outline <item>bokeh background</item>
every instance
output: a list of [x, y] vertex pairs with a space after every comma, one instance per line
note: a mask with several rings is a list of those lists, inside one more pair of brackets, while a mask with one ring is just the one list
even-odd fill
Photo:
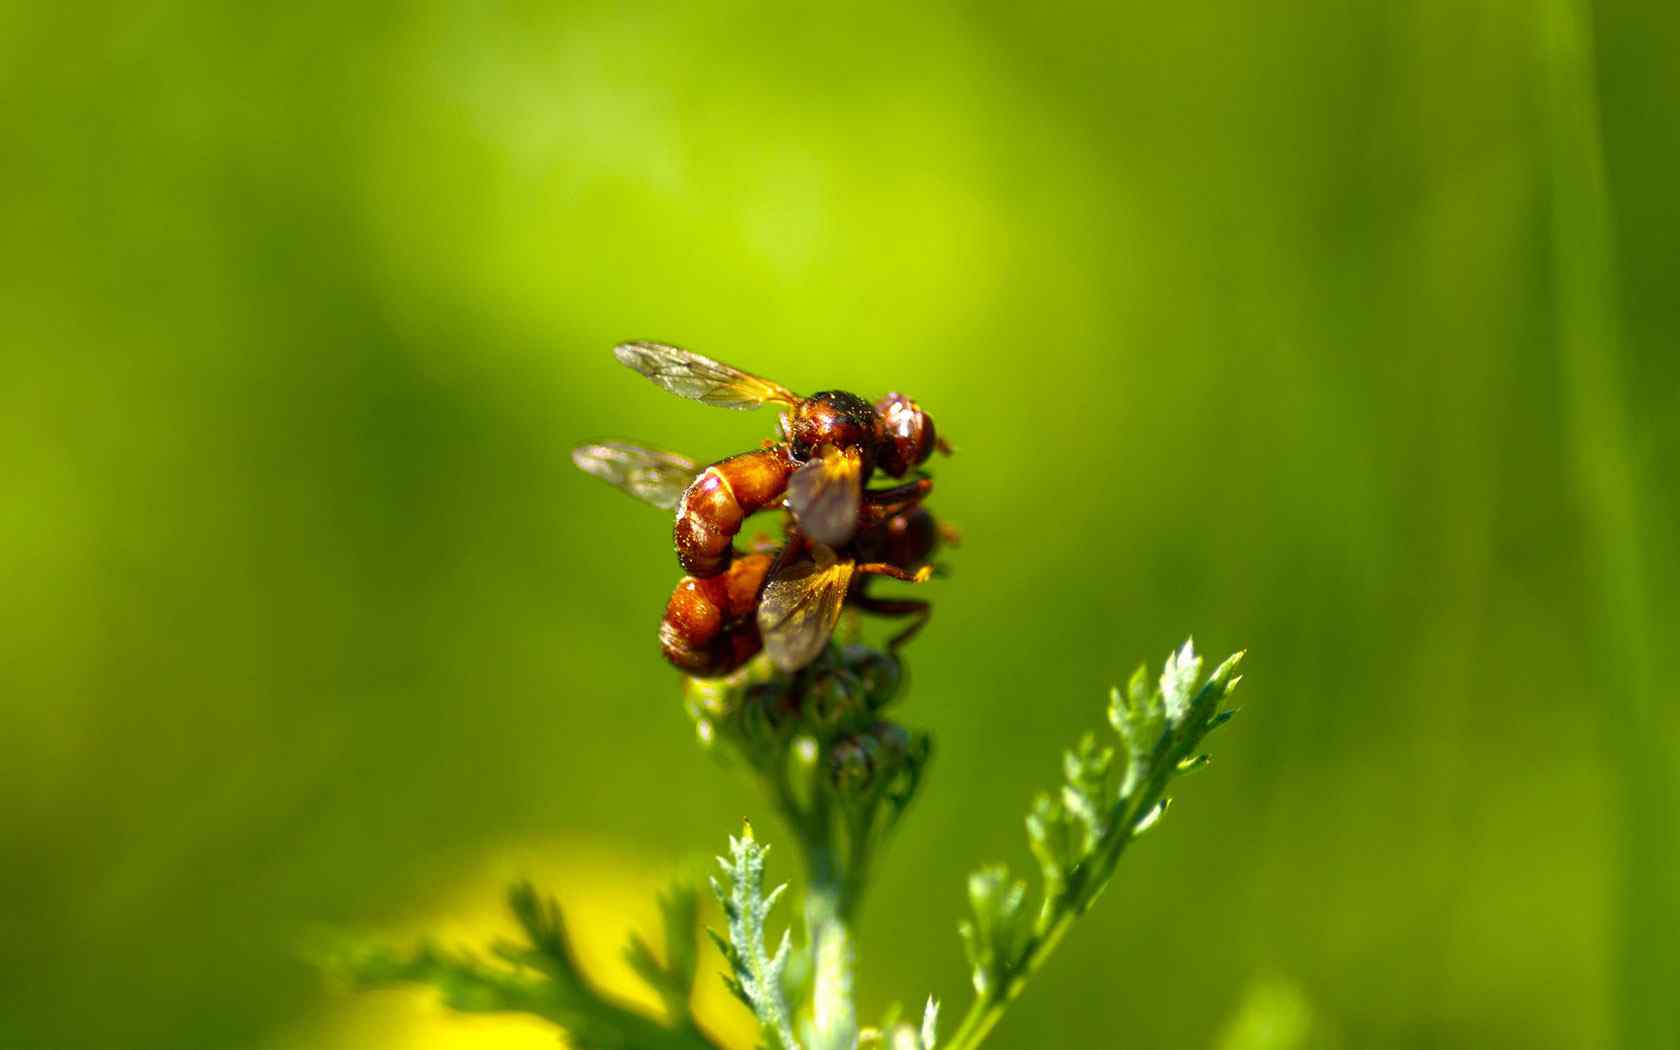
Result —
[[421, 3], [10, 5], [0, 8], [0, 465], [0, 1044], [32, 1047], [549, 1045], [540, 1029], [450, 1019], [425, 995], [333, 996], [296, 950], [311, 929], [496, 932], [500, 882], [527, 872], [564, 897], [609, 970], [622, 932], [652, 922], [646, 890], [763, 807], [747, 785], [697, 751], [653, 629], [676, 572], [664, 519], [571, 469], [573, 442], [623, 435], [713, 458], [757, 443], [774, 421], [677, 402], [613, 362], [621, 338], [664, 338], [809, 389], [905, 390], [923, 401], [961, 452], [938, 466], [937, 510], [966, 533], [913, 658], [908, 719], [936, 733], [937, 765], [861, 916], [864, 1009], [938, 993], [955, 1016], [967, 998], [955, 924], [965, 872], [985, 858], [1028, 865], [1019, 815], [1076, 734], [1099, 724], [1106, 687], [1192, 632], [1209, 655], [1250, 648], [1246, 709], [1172, 813], [998, 1031], [995, 1046], [1213, 1046], [1254, 983], [1296, 989], [1338, 1046], [1567, 1048], [1680, 1045], [1676, 710], [1660, 660], [1680, 618], [1673, 461], [1679, 452], [1680, 8], [1656, 0], [1094, 5], [459, 4]]

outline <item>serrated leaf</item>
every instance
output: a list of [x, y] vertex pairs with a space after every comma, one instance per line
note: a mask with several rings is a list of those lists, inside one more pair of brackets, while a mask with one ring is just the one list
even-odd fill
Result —
[[1077, 861], [1074, 843], [1073, 823], [1063, 807], [1047, 795], [1041, 793], [1036, 799], [1026, 821], [1030, 849], [1039, 864], [1044, 884], [1043, 891], [1045, 899], [1056, 899], [1064, 890], [1068, 871]]
[[674, 1025], [687, 1021], [697, 963], [696, 932], [698, 909], [697, 894], [692, 885], [678, 882], [660, 895], [659, 902], [664, 930], [665, 958], [661, 961], [643, 936], [632, 934], [624, 950], [624, 957], [633, 970], [659, 995], [665, 1006], [667, 1016]]
[[1132, 837], [1138, 837], [1156, 826], [1171, 804], [1171, 797], [1163, 797], [1157, 802], [1134, 823], [1132, 830]]
[[734, 949], [727, 939], [712, 928], [707, 927], [705, 933], [711, 941], [725, 957], [727, 961], [733, 962], [734, 956]]
[[712, 886], [724, 904], [729, 923], [728, 949], [724, 952], [741, 995], [758, 1018], [763, 1029], [775, 1036], [783, 1050], [800, 1050], [792, 1031], [790, 1012], [785, 1001], [782, 984], [790, 948], [789, 932], [785, 929], [774, 956], [765, 954], [765, 925], [769, 910], [786, 889], [785, 883], [765, 894], [763, 883], [768, 846], [757, 844], [750, 824], [745, 824], [740, 838], [730, 837], [730, 858], [719, 858], [730, 882], [726, 889], [714, 877]]
[[663, 992], [666, 986], [666, 975], [664, 969], [643, 938], [638, 935], [632, 934], [623, 952], [623, 957], [632, 970], [656, 991]]
[[[640, 1012], [602, 998], [574, 967], [558, 903], [523, 883], [511, 888], [507, 902], [525, 935], [524, 943], [504, 942], [493, 946], [494, 954], [512, 966], [481, 960], [466, 952], [446, 952], [426, 946], [406, 957], [364, 952], [349, 971], [361, 984], [422, 983], [436, 989], [449, 1009], [473, 1013], [522, 1013], [541, 1018], [561, 1028], [569, 1045], [585, 1048], [645, 1046], [696, 1047], [698, 1043], [678, 1027], [664, 1025]], [[653, 953], [638, 937], [627, 951], [637, 967], [646, 970]]]
[[1023, 882], [1011, 880], [1006, 867], [992, 864], [971, 874], [967, 886], [974, 921], [959, 926], [972, 967], [972, 978], [978, 993], [983, 996], [1006, 979], [1015, 963], [1022, 934], [1021, 912], [1027, 888]]
[[1080, 856], [1089, 855], [1096, 847], [1097, 842], [1106, 834], [1109, 799], [1108, 782], [1114, 756], [1113, 748], [1098, 747], [1093, 736], [1086, 734], [1075, 750], [1064, 753], [1064, 774], [1066, 781], [1062, 794], [1062, 807], [1084, 830], [1083, 840], [1080, 844]]
[[1140, 663], [1133, 673], [1127, 684], [1126, 695], [1132, 707], [1140, 709], [1147, 704], [1150, 698], [1150, 683], [1147, 663]]
[[1246, 655], [1246, 650], [1239, 650], [1224, 661], [1210, 674], [1209, 681], [1215, 684], [1223, 693], [1228, 694], [1240, 677], [1232, 678], [1235, 668], [1239, 665]]
[[720, 973], [719, 975], [725, 987], [729, 990], [731, 994], [750, 1010], [754, 1010], [754, 1004], [751, 998], [741, 984], [728, 973]]
[[1168, 657], [1159, 681], [1163, 705], [1168, 721], [1175, 726], [1181, 722], [1189, 709], [1202, 661], [1194, 651], [1193, 640], [1187, 640], [1182, 647]]

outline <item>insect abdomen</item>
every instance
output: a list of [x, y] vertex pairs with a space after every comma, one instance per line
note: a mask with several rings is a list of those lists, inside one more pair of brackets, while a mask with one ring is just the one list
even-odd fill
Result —
[[740, 454], [713, 464], [700, 473], [683, 493], [675, 510], [674, 543], [682, 568], [696, 578], [714, 577], [728, 568], [732, 556], [731, 545], [745, 518], [782, 497], [792, 468], [784, 450], [778, 447]]
[[773, 559], [769, 554], [752, 554], [739, 559], [723, 574], [707, 578], [684, 577], [672, 592], [659, 632], [662, 654], [676, 667], [696, 677], [711, 677], [726, 674], [738, 668], [759, 651], [762, 644], [754, 616], [759, 592]]

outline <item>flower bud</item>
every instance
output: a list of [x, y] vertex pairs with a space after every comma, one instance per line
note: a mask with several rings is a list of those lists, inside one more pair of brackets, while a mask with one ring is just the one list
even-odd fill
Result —
[[837, 729], [868, 711], [863, 681], [849, 671], [834, 668], [806, 680], [801, 699], [801, 706], [808, 724], [823, 729]]
[[734, 713], [741, 700], [742, 690], [739, 682], [728, 678], [699, 678], [687, 677], [685, 681], [685, 702], [692, 716], [696, 718], [723, 719]]
[[873, 739], [885, 765], [895, 767], [901, 764], [909, 754], [911, 743], [910, 733], [903, 726], [889, 722], [878, 722], [869, 728], [867, 735]]
[[865, 789], [870, 781], [874, 766], [870, 743], [862, 736], [844, 738], [831, 746], [829, 758], [831, 779], [836, 789], [843, 793], [857, 792]]
[[904, 675], [902, 662], [892, 654], [863, 646], [849, 646], [844, 651], [842, 659], [848, 670], [858, 678], [862, 685], [869, 710], [879, 710], [894, 700], [902, 690]]
[[744, 699], [741, 704], [741, 723], [749, 739], [762, 739], [778, 736], [798, 721], [798, 707], [785, 685], [771, 682], [748, 685], [744, 691]]

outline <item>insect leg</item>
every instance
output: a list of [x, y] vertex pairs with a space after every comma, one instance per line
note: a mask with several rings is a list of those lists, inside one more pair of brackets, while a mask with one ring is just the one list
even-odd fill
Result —
[[863, 491], [860, 512], [860, 524], [874, 524], [916, 508], [932, 490], [932, 479], [922, 478], [915, 481], [885, 489]]
[[883, 489], [864, 490], [863, 497], [865, 501], [875, 505], [904, 503], [911, 504], [925, 497], [932, 490], [933, 482], [931, 478], [923, 477], [915, 480]]
[[932, 577], [933, 569], [931, 565], [924, 565], [913, 573], [907, 571], [889, 563], [881, 562], [868, 562], [855, 565], [855, 573], [862, 575], [878, 575], [913, 583], [922, 583]]
[[888, 618], [913, 618], [913, 622], [904, 629], [890, 638], [888, 644], [890, 649], [895, 651], [918, 633], [931, 618], [932, 611], [930, 602], [917, 599], [880, 599], [865, 595], [854, 595], [851, 604], [861, 612]]

